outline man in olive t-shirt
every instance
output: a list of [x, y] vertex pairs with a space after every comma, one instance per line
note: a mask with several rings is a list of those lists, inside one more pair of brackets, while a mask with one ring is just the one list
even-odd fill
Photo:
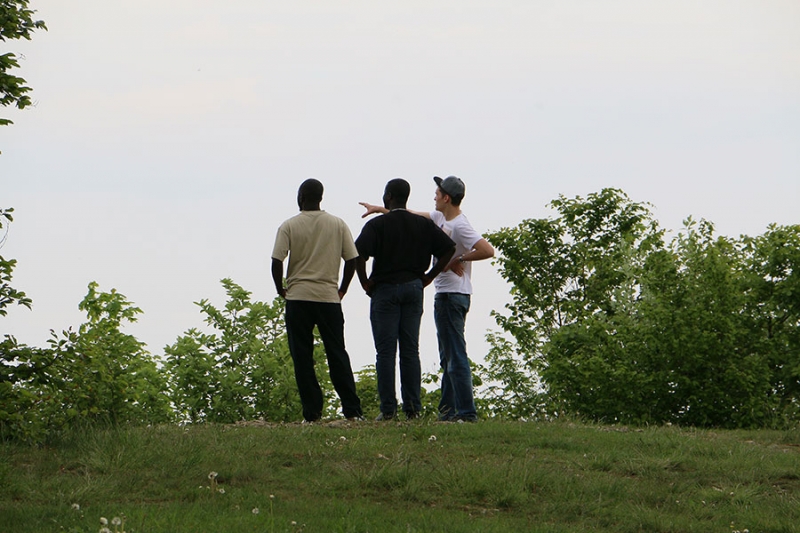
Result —
[[[344, 416], [349, 419], [360, 419], [362, 415], [361, 405], [357, 394], [349, 356], [345, 348], [344, 335], [344, 320], [341, 303], [355, 272], [355, 259], [358, 255], [350, 230], [342, 220], [320, 209], [324, 186], [317, 179], [308, 179], [301, 184], [298, 193], [299, 214], [285, 221], [278, 230], [272, 255], [272, 275], [278, 294], [286, 299], [286, 325], [290, 351], [294, 364], [295, 375], [306, 421], [312, 422], [321, 419], [323, 406], [322, 391], [315, 374], [313, 355], [314, 344], [313, 329], [317, 327], [323, 342], [328, 362], [331, 380], [341, 401]], [[283, 261], [289, 256], [285, 289], [283, 285]], [[337, 285], [341, 260], [345, 262], [341, 285]]]

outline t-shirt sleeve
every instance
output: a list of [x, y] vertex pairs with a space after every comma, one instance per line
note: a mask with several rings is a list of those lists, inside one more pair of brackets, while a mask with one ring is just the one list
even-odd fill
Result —
[[459, 225], [454, 230], [453, 234], [458, 241], [458, 244], [464, 247], [467, 251], [472, 250], [476, 243], [483, 238], [471, 225], [467, 220], [463, 219]]
[[282, 261], [285, 260], [289, 253], [289, 249], [290, 243], [288, 231], [285, 224], [283, 224], [278, 229], [272, 253], [272, 258]]
[[342, 220], [341, 226], [342, 238], [342, 259], [346, 261], [356, 258], [359, 254], [349, 228]]
[[374, 224], [368, 222], [362, 229], [360, 235], [356, 238], [355, 243], [356, 248], [359, 255], [365, 258], [373, 257], [375, 256], [376, 236]]

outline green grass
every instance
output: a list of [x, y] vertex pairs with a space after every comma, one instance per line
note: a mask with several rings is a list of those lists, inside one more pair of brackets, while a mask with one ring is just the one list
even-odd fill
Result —
[[[641, 430], [570, 423], [522, 423], [487, 421], [476, 424], [442, 424], [423, 420], [403, 423], [335, 423], [314, 425], [165, 427], [83, 431], [46, 448], [4, 443], [0, 466], [0, 532], [99, 532], [101, 518], [124, 517], [124, 530], [130, 533], [161, 532], [576, 532], [599, 531], [630, 532], [794, 532], [800, 520], [800, 431], [709, 431], [666, 427]], [[211, 490], [208, 474], [217, 471], [217, 491]]]

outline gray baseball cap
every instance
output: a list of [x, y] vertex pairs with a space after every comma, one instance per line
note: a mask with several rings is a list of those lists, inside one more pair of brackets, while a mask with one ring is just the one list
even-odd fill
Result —
[[462, 180], [455, 176], [450, 176], [444, 179], [437, 176], [433, 178], [439, 188], [444, 192], [453, 198], [463, 199], [465, 195], [465, 186]]

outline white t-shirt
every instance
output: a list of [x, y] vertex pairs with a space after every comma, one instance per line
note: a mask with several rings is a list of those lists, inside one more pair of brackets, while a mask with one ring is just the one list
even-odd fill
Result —
[[338, 279], [342, 260], [346, 261], [355, 258], [358, 254], [350, 230], [344, 221], [322, 210], [316, 211], [303, 211], [283, 223], [278, 230], [272, 255], [275, 259], [282, 261], [289, 257], [289, 263], [286, 276], [287, 284], [286, 299], [336, 303], [340, 302], [338, 291]]
[[[472, 250], [474, 246], [482, 237], [471, 225], [463, 212], [448, 222], [440, 211], [432, 211], [430, 216], [434, 223], [442, 229], [456, 244], [456, 250], [453, 257], [457, 257]], [[472, 294], [471, 273], [471, 262], [467, 261], [463, 264], [464, 270], [463, 276], [459, 276], [450, 271], [441, 273], [434, 280], [434, 285], [437, 293], [451, 293]]]

